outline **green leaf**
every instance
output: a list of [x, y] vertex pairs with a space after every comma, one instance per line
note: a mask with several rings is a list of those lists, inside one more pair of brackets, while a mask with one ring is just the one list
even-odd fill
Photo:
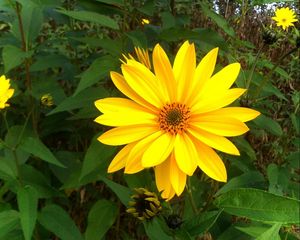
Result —
[[146, 222], [143, 222], [146, 233], [150, 240], [170, 240], [174, 239], [172, 237], [167, 235], [164, 231], [162, 227], [162, 225], [159, 221], [158, 218], [155, 218], [150, 221]]
[[31, 56], [33, 52], [23, 52], [21, 49], [11, 45], [5, 45], [3, 48], [2, 52], [2, 56], [4, 64], [4, 72], [6, 73], [10, 71], [12, 69], [22, 64], [25, 59], [26, 58]]
[[17, 195], [18, 205], [20, 213], [20, 220], [22, 229], [24, 234], [25, 240], [30, 240], [34, 229], [37, 217], [37, 207], [38, 201], [37, 194], [35, 190], [35, 189], [30, 186], [26, 186], [18, 189]]
[[224, 18], [220, 15], [209, 9], [209, 7], [204, 2], [200, 2], [201, 7], [205, 15], [210, 18], [222, 29], [230, 36], [233, 37], [235, 37], [235, 33], [233, 29]]
[[61, 167], [65, 167], [64, 165], [60, 163], [49, 149], [42, 143], [40, 139], [31, 137], [27, 137], [29, 138], [25, 138], [21, 144], [20, 143], [20, 148], [25, 151], [32, 154], [37, 157], [47, 162]]
[[112, 159], [114, 152], [115, 154], [115, 149], [114, 147], [105, 145], [101, 143], [96, 139], [94, 139], [88, 149], [85, 155], [83, 162], [80, 179], [84, 178], [86, 176], [94, 171], [98, 171], [100, 175], [101, 174], [105, 174], [108, 166], [108, 161]]
[[281, 227], [282, 224], [280, 223], [275, 223], [272, 227], [256, 238], [256, 240], [271, 240], [269, 239], [276, 240], [281, 240], [279, 233], [279, 231]]
[[265, 116], [266, 115], [261, 114], [260, 116], [253, 120], [253, 121], [258, 127], [263, 129], [267, 131], [272, 134], [276, 135], [277, 136], [281, 136], [283, 133], [281, 126], [274, 120], [270, 118]]
[[71, 11], [65, 10], [61, 9], [63, 10], [55, 10], [70, 17], [78, 20], [91, 22], [95, 23], [114, 29], [119, 29], [117, 22], [111, 18], [104, 15], [89, 11]]
[[83, 240], [83, 239], [80, 232], [71, 218], [66, 211], [62, 208], [56, 205], [52, 204], [47, 206], [43, 208], [41, 212], [38, 216], [38, 220], [40, 224], [48, 230], [53, 233], [62, 240]]
[[128, 204], [131, 199], [131, 190], [128, 188], [114, 182], [106, 178], [102, 177], [100, 179], [116, 194], [121, 202], [126, 206], [128, 206]]
[[222, 209], [226, 212], [237, 216], [241, 216], [249, 218], [253, 220], [270, 222], [286, 224], [293, 223], [299, 223], [300, 221], [299, 217], [300, 205], [300, 201], [286, 197], [278, 196], [261, 190], [248, 188], [235, 189], [227, 192], [217, 197], [215, 201], [215, 205]]
[[101, 81], [104, 77], [109, 76], [109, 72], [115, 69], [116, 69], [119, 64], [119, 61], [116, 62], [116, 59], [108, 55], [96, 59], [86, 71], [81, 75], [81, 79], [77, 88], [74, 94], [75, 95], [76, 95], [83, 90], [91, 86], [96, 83]]
[[39, 71], [43, 71], [48, 69], [49, 68], [61, 67], [61, 66], [65, 64], [68, 60], [65, 56], [56, 54], [50, 55], [42, 56], [38, 57], [36, 61], [30, 66], [30, 71], [32, 72]]
[[0, 212], [0, 237], [4, 236], [5, 235], [14, 229], [19, 225], [19, 214], [17, 211], [13, 210], [8, 210]]
[[97, 87], [99, 88], [89, 88], [82, 91], [76, 95], [71, 96], [67, 98], [63, 101], [54, 109], [47, 115], [51, 115], [59, 112], [68, 111], [88, 106], [93, 108], [94, 104], [94, 101], [98, 99], [106, 97], [109, 95], [107, 91], [102, 87]]
[[122, 0], [95, 0], [99, 2], [108, 4], [112, 5], [123, 6], [124, 5], [124, 1]]
[[87, 228], [85, 234], [85, 240], [99, 240], [103, 238], [105, 234], [108, 230], [113, 224], [114, 223], [118, 213], [118, 208], [116, 204], [110, 201], [104, 200], [99, 200], [94, 204], [89, 213], [88, 218], [88, 223]]

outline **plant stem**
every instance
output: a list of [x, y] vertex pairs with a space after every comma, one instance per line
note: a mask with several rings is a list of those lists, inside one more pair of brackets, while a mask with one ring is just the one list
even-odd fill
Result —
[[190, 177], [188, 177], [187, 182], [187, 190], [189, 197], [190, 202], [193, 210], [195, 214], [198, 214], [198, 210], [195, 202], [193, 196], [192, 192], [192, 188], [191, 184]]

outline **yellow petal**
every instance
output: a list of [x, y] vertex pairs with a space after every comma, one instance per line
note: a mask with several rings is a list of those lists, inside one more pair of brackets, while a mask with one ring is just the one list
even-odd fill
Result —
[[177, 87], [177, 98], [179, 102], [185, 103], [191, 91], [191, 87], [195, 69], [196, 67], [196, 62], [195, 49], [194, 44], [189, 44], [187, 40], [180, 48], [177, 53], [174, 61], [173, 68], [174, 76], [176, 81]]
[[225, 166], [223, 162], [216, 152], [212, 149], [199, 141], [195, 141], [195, 145], [197, 148], [199, 153], [198, 164], [199, 168], [211, 178], [218, 181], [225, 182], [227, 181], [227, 175]]
[[145, 107], [154, 111], [155, 111], [158, 109], [146, 101], [135, 92], [127, 83], [122, 75], [116, 72], [110, 72], [111, 78], [115, 86], [125, 95], [137, 103]]
[[173, 149], [175, 140], [175, 137], [167, 133], [162, 133], [160, 137], [159, 137], [154, 141], [152, 143], [144, 153], [142, 159], [142, 165], [145, 167], [152, 167], [158, 165], [167, 159]]
[[130, 125], [132, 126], [117, 127], [110, 130], [102, 134], [98, 139], [101, 142], [108, 145], [112, 145], [114, 146], [127, 144], [141, 139], [157, 131], [157, 126], [149, 125]]
[[190, 133], [196, 138], [202, 142], [213, 148], [229, 154], [236, 155], [240, 155], [238, 150], [233, 143], [226, 138], [221, 136], [216, 135], [203, 130], [197, 127], [191, 126], [188, 130], [189, 134]]
[[167, 161], [165, 161], [161, 164], [155, 167], [155, 175], [156, 185], [159, 192], [163, 192], [161, 194], [162, 198], [169, 200], [175, 195], [175, 193], [174, 189], [173, 189], [170, 181], [169, 174], [167, 174], [170, 168], [168, 159]]
[[214, 48], [208, 53], [203, 58], [198, 65], [195, 71], [193, 79], [192, 90], [191, 94], [189, 98], [190, 105], [194, 105], [195, 101], [199, 95], [202, 91], [203, 87], [210, 78], [214, 71], [218, 53], [218, 48]]
[[122, 72], [128, 84], [138, 95], [144, 99], [149, 103], [154, 106], [159, 108], [164, 104], [163, 99], [165, 96], [162, 95], [161, 91], [158, 87], [158, 84], [156, 83], [157, 79], [156, 78], [150, 70], [143, 65], [135, 61], [131, 60], [128, 61], [129, 64], [123, 64], [122, 67]]
[[221, 94], [217, 96], [215, 96], [213, 92], [211, 92], [210, 97], [207, 97], [198, 101], [193, 107], [192, 105], [192, 112], [194, 112], [194, 114], [198, 114], [213, 111], [228, 105], [235, 101], [238, 98], [246, 91], [246, 89], [234, 88], [235, 89], [231, 89], [227, 90], [224, 94]]
[[165, 99], [171, 102], [175, 101], [176, 88], [175, 87], [175, 80], [171, 64], [165, 52], [158, 43], [154, 48], [153, 53], [153, 62], [155, 73], [158, 79], [162, 86], [167, 92], [168, 99]]
[[196, 169], [197, 165], [196, 160], [198, 156], [197, 151], [192, 141], [188, 135], [186, 134], [177, 134], [176, 137], [174, 149], [175, 157], [178, 166], [181, 171], [190, 176], [193, 174]]
[[184, 190], [186, 183], [186, 174], [180, 170], [175, 159], [174, 153], [173, 155], [172, 153], [169, 159], [170, 163], [169, 165], [170, 167], [170, 180], [173, 188], [177, 196], [181, 195], [181, 194]]
[[234, 136], [238, 136], [243, 134], [249, 130], [249, 128], [242, 122], [233, 118], [227, 117], [221, 117], [217, 115], [213, 116], [204, 116], [195, 121], [192, 122], [191, 125], [199, 128], [211, 133], [221, 136], [228, 136], [226, 137]]
[[124, 147], [119, 151], [110, 164], [108, 168], [108, 173], [111, 173], [119, 170], [125, 167], [126, 159], [129, 153], [133, 147], [137, 143], [133, 143], [129, 144]]
[[162, 133], [159, 131], [156, 132], [148, 136], [141, 140], [133, 147], [128, 156], [127, 159], [125, 170], [125, 173], [132, 174], [142, 170], [144, 168], [142, 165], [142, 157], [144, 153], [151, 143], [159, 137]]

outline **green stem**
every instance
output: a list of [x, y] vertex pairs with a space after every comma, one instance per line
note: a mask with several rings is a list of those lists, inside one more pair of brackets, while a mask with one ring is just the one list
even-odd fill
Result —
[[259, 95], [265, 85], [269, 79], [269, 78], [282, 61], [284, 59], [289, 55], [293, 53], [293, 52], [297, 50], [297, 47], [290, 50], [290, 51], [285, 54], [281, 56], [272, 68], [264, 78], [260, 85], [257, 88], [252, 98], [255, 101]]
[[193, 210], [195, 214], [198, 214], [198, 210], [195, 202], [193, 197], [191, 184], [190, 177], [188, 177], [187, 182], [187, 190], [189, 197], [190, 202]]

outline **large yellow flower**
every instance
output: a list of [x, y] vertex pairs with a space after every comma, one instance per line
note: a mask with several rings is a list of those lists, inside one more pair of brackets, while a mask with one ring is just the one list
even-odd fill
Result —
[[213, 149], [239, 156], [239, 151], [232, 142], [225, 138], [243, 134], [249, 130], [244, 122], [251, 120], [258, 116], [259, 112], [251, 109], [239, 107], [231, 107], [223, 108], [234, 101], [247, 90], [239, 88], [229, 89], [239, 75], [240, 63], [234, 63], [227, 66], [220, 71], [213, 75], [218, 51], [217, 47], [210, 51], [196, 67], [195, 46], [187, 41], [179, 48], [172, 67], [166, 54], [158, 43], [155, 47], [153, 53], [153, 62], [154, 72], [152, 72], [143, 64], [134, 60], [129, 60], [121, 66], [123, 76], [116, 72], [111, 72], [111, 77], [116, 87], [129, 98], [107, 98], [95, 101], [95, 105], [103, 114], [94, 120], [99, 124], [116, 127], [101, 135], [98, 139], [102, 143], [110, 145], [125, 145], [114, 158], [108, 168], [108, 172], [114, 172], [124, 168], [124, 172], [130, 174], [138, 172], [145, 168], [154, 167], [157, 187], [162, 193], [162, 198], [171, 199], [176, 193], [178, 197], [184, 190], [187, 175], [191, 176], [198, 166], [202, 171], [215, 180], [225, 182], [227, 178], [226, 169], [221, 159]]
[[282, 26], [283, 30], [285, 30], [290, 26], [294, 26], [293, 22], [297, 22], [298, 21], [296, 18], [295, 12], [287, 7], [286, 8], [282, 8], [276, 9], [275, 14], [275, 16], [271, 18], [276, 21], [277, 26]]
[[0, 109], [4, 109], [6, 107], [10, 105], [7, 102], [9, 98], [11, 98], [14, 92], [14, 89], [10, 89], [10, 80], [8, 79], [3, 75], [0, 78]]

